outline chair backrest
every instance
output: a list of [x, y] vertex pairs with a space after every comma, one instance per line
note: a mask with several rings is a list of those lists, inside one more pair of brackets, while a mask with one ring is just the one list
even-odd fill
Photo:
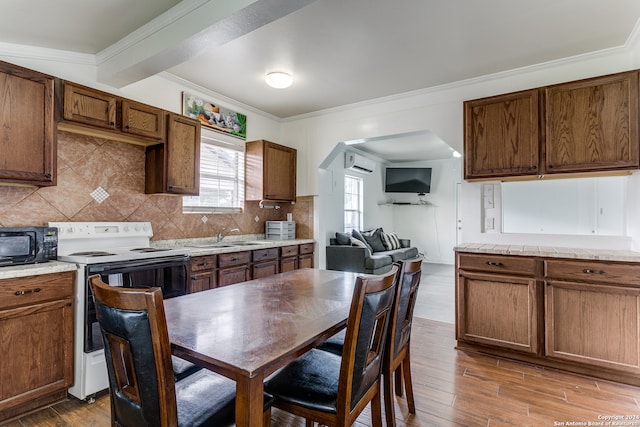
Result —
[[103, 339], [110, 386], [112, 424], [124, 426], [161, 426], [178, 425], [174, 375], [171, 362], [171, 353], [161, 288], [135, 289], [109, 286], [102, 281], [99, 275], [88, 277], [95, 300], [96, 312]]
[[373, 387], [380, 378], [390, 319], [395, 306], [395, 297], [398, 272], [398, 267], [394, 265], [388, 273], [378, 276], [358, 276], [347, 322], [339, 383], [337, 408], [339, 413], [343, 411], [347, 414], [353, 412], [359, 402], [370, 400]]
[[417, 257], [406, 260], [400, 261], [400, 269], [398, 281], [398, 308], [393, 314], [387, 350], [389, 355], [394, 359], [409, 345], [413, 315], [419, 285], [421, 280], [422, 264], [424, 256], [420, 253]]

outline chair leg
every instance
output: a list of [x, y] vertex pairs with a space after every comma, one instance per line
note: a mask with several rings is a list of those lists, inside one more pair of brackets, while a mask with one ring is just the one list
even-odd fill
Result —
[[263, 416], [263, 427], [270, 427], [271, 419], [271, 408], [269, 407], [264, 411]]
[[307, 419], [305, 419], [306, 423], [305, 422], [306, 427], [314, 427], [314, 421]]
[[385, 372], [383, 376], [383, 391], [385, 410], [385, 415], [386, 423], [387, 427], [395, 427], [395, 414], [393, 388], [393, 380], [394, 372], [392, 371], [390, 372]]
[[408, 348], [406, 354], [402, 362], [402, 370], [404, 378], [404, 383], [406, 395], [406, 399], [409, 409], [409, 413], [414, 414], [416, 413], [415, 404], [412, 386], [411, 368], [410, 359], [410, 353]]
[[393, 374], [393, 375], [395, 379], [395, 392], [396, 396], [401, 397], [402, 397], [403, 393], [402, 374], [402, 364], [400, 364], [396, 369]]
[[382, 420], [381, 396], [381, 391], [378, 386], [378, 391], [371, 401], [371, 409], [372, 427], [383, 427]]

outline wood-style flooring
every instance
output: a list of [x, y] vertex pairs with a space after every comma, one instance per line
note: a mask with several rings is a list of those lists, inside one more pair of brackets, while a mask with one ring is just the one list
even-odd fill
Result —
[[[594, 379], [521, 363], [475, 354], [468, 354], [455, 350], [454, 328], [452, 324], [416, 318], [412, 335], [412, 368], [417, 414], [409, 415], [404, 399], [396, 399], [397, 426], [534, 426], [587, 425], [601, 421], [600, 417], [613, 415], [628, 416], [640, 416], [640, 388]], [[49, 408], [8, 423], [2, 427], [54, 426], [109, 426], [110, 416], [109, 396], [102, 393], [92, 405], [72, 399]], [[304, 427], [304, 420], [273, 409], [272, 425], [278, 427]], [[356, 426], [371, 426], [369, 409], [358, 418]], [[623, 425], [640, 425], [640, 419], [634, 424], [618, 424]]]
[[[397, 427], [463, 426], [468, 427], [531, 426], [596, 425], [605, 416], [640, 417], [640, 388], [586, 377], [512, 361], [476, 354], [468, 354], [455, 350], [454, 315], [454, 267], [450, 265], [425, 264], [416, 307], [412, 337], [412, 370], [417, 413], [410, 416], [404, 399], [396, 399]], [[1, 427], [62, 426], [69, 427], [110, 426], [110, 410], [108, 393], [102, 393], [92, 405], [72, 398], [51, 408], [25, 416]], [[272, 427], [304, 427], [304, 421], [274, 408], [272, 416]], [[356, 422], [356, 427], [371, 426], [368, 408]], [[619, 425], [640, 426], [640, 420], [623, 420]]]

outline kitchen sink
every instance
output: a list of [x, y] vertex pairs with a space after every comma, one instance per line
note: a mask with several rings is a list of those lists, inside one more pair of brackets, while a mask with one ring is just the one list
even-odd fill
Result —
[[257, 242], [251, 242], [242, 241], [238, 242], [220, 242], [200, 244], [193, 245], [189, 245], [186, 247], [199, 248], [226, 248], [230, 247], [247, 246], [260, 245], [263, 243]]

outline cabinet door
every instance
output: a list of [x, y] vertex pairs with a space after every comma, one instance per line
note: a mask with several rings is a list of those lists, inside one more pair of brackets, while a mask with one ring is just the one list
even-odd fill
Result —
[[271, 261], [262, 262], [253, 264], [252, 269], [252, 279], [262, 278], [274, 275], [278, 273], [278, 264], [279, 264], [277, 260], [273, 260]]
[[604, 368], [609, 368], [637, 375], [640, 371], [640, 289], [637, 288], [556, 281], [547, 281], [545, 287], [545, 321], [546, 355], [558, 359]]
[[464, 272], [458, 275], [457, 290], [457, 314], [456, 331], [457, 339], [477, 343], [529, 353], [537, 354], [540, 348], [538, 293], [537, 281], [532, 278]]
[[195, 195], [199, 195], [199, 174], [200, 152], [200, 125], [198, 121], [182, 116], [174, 114], [169, 114], [168, 121], [168, 129], [166, 145], [167, 155], [166, 162], [167, 188], [167, 192], [175, 194]]
[[122, 99], [122, 131], [130, 134], [153, 138], [159, 140], [163, 140], [165, 135], [165, 128], [164, 111], [160, 109], [150, 106], [129, 100]]
[[249, 273], [250, 271], [247, 264], [235, 267], [220, 269], [218, 272], [218, 286], [224, 286], [228, 285], [242, 282], [250, 280]]
[[86, 87], [65, 82], [64, 84], [63, 118], [66, 120], [109, 129], [116, 129], [116, 116], [117, 96]]
[[265, 145], [264, 197], [266, 200], [276, 200], [295, 201], [296, 181], [296, 152], [291, 148], [269, 143]]
[[190, 293], [198, 292], [215, 288], [216, 286], [216, 281], [215, 272], [212, 270], [195, 273], [192, 273], [190, 285], [188, 291]]
[[0, 366], [0, 419], [2, 419], [1, 412], [27, 404], [34, 399], [60, 390], [64, 390], [73, 383], [73, 299], [68, 299], [53, 301], [0, 311], [0, 352], [3, 356]]
[[7, 63], [0, 62], [0, 129], [0, 181], [47, 186], [56, 184], [57, 133], [55, 128], [54, 105], [54, 81], [52, 77]]
[[637, 71], [629, 72], [552, 86], [545, 89], [546, 109], [546, 173], [601, 171], [615, 169], [631, 169], [640, 167], [638, 123], [638, 99], [639, 95]]
[[308, 254], [306, 255], [300, 255], [298, 259], [298, 267], [301, 268], [313, 268], [313, 255]]
[[540, 134], [539, 129], [539, 90], [536, 89], [464, 102], [464, 159], [465, 179], [528, 175], [537, 175], [539, 171]]
[[280, 261], [280, 272], [285, 272], [292, 271], [298, 269], [298, 257], [291, 257], [287, 258], [282, 258]]

